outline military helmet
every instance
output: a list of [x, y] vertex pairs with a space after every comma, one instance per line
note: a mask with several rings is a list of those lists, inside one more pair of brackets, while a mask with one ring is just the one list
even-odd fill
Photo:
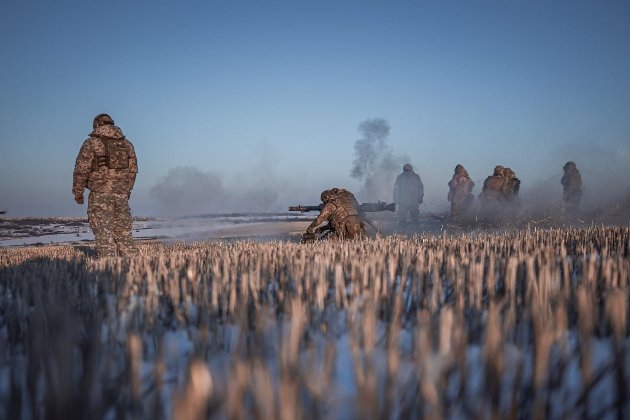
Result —
[[462, 174], [466, 172], [465, 168], [461, 164], [457, 164], [454, 171], [457, 174]]
[[94, 117], [93, 123], [93, 127], [94, 129], [100, 126], [105, 125], [114, 125], [114, 121], [109, 115], [105, 113], [101, 113]]
[[499, 176], [503, 175], [504, 169], [506, 169], [502, 166], [500, 165], [496, 165], [494, 169], [494, 176]]
[[332, 195], [332, 191], [330, 190], [325, 190], [321, 193], [320, 197], [322, 202], [324, 202], [324, 203], [328, 201]]
[[573, 169], [577, 167], [576, 166], [575, 162], [571, 161], [567, 161], [563, 167], [563, 170]]
[[411, 164], [407, 163], [408, 164], [404, 164], [403, 169], [404, 172], [408, 172], [413, 170], [413, 168]]

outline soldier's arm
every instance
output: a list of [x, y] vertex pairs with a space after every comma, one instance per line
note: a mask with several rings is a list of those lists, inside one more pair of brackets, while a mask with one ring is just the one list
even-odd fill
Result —
[[83, 194], [84, 189], [87, 187], [89, 175], [92, 167], [92, 163], [94, 155], [91, 145], [88, 138], [83, 144], [76, 159], [75, 166], [73, 173], [73, 186], [72, 191], [75, 196]]
[[306, 231], [308, 233], [312, 233], [314, 229], [328, 219], [331, 214], [332, 214], [332, 210], [333, 210], [329, 204], [325, 204], [320, 212], [320, 213], [316, 219], [309, 225]]
[[332, 226], [329, 224], [325, 224], [327, 225], [323, 225], [315, 229], [315, 234], [322, 234], [327, 232], [332, 231]]
[[485, 196], [487, 191], [489, 188], [489, 180], [487, 177], [484, 181], [482, 188], [482, 190], [479, 195], [479, 197], [481, 197]]
[[449, 191], [447, 197], [447, 201], [451, 202], [453, 195], [454, 190], [456, 187], [456, 180], [454, 176], [448, 184], [449, 188]]
[[424, 192], [423, 184], [419, 175], [418, 175], [417, 181], [418, 179], [418, 190], [419, 202], [417, 203], [421, 204], [423, 202]]
[[135, 183], [136, 176], [138, 171], [137, 159], [134, 147], [130, 142], [128, 142], [129, 152], [128, 151], [129, 167], [129, 184], [131, 190]]

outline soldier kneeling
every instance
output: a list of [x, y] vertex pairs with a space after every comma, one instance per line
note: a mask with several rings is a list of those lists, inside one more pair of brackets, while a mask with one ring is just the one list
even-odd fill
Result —
[[[310, 242], [316, 239], [335, 238], [343, 240], [350, 239], [358, 239], [365, 236], [364, 224], [359, 215], [358, 208], [358, 204], [353, 194], [345, 189], [333, 188], [333, 189], [322, 191], [321, 196], [323, 206], [317, 218], [307, 228], [302, 240], [304, 242]], [[329, 224], [319, 227], [318, 226], [327, 221]]]

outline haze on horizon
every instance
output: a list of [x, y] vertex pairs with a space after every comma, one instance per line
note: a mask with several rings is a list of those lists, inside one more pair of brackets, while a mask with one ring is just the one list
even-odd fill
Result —
[[[389, 127], [380, 158], [389, 156], [395, 164], [408, 160], [422, 177], [426, 192], [424, 209], [446, 210], [447, 182], [456, 163], [465, 165], [476, 184], [475, 196], [496, 163], [513, 168], [521, 180], [524, 195], [544, 188], [559, 196], [563, 163], [575, 160], [584, 178], [585, 201], [616, 195], [630, 196], [630, 117], [630, 3], [619, 1], [502, 2], [426, 1], [367, 2], [363, 1], [178, 2], [160, 1], [7, 1], [0, 5], [0, 142], [0, 207], [13, 216], [85, 215], [85, 206], [75, 205], [70, 189], [74, 160], [96, 114], [107, 111], [135, 145], [140, 169], [130, 205], [135, 215], [193, 214], [226, 211], [281, 211], [291, 204], [317, 204], [321, 189], [342, 185], [366, 199], [392, 200], [387, 180], [381, 190], [361, 196], [363, 181], [351, 175], [355, 158], [355, 144], [364, 134], [358, 128], [364, 121], [380, 119]], [[388, 166], [382, 177], [395, 177], [402, 169]]]

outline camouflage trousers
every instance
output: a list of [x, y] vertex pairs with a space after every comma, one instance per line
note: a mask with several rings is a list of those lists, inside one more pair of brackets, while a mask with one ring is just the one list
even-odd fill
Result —
[[564, 207], [566, 211], [571, 212], [577, 212], [578, 209], [580, 204], [581, 198], [581, 193], [568, 193], [564, 195]]
[[400, 203], [396, 203], [397, 210], [396, 215], [399, 224], [404, 224], [408, 222], [412, 224], [419, 224], [419, 204]]
[[345, 240], [360, 239], [365, 236], [364, 224], [359, 217], [354, 215], [351, 215], [339, 222], [335, 221], [332, 222], [333, 228], [335, 235], [338, 239]]
[[467, 212], [471, 208], [474, 201], [474, 195], [470, 194], [464, 197], [454, 197], [451, 202], [451, 216], [458, 216], [463, 214]]
[[314, 233], [310, 234], [308, 233], [303, 234], [302, 243], [310, 243], [316, 240], [328, 239], [351, 240], [364, 238], [365, 234], [364, 223], [358, 216], [352, 215], [340, 220], [339, 219], [330, 221], [326, 224], [315, 229]]
[[482, 195], [478, 198], [480, 199], [479, 220], [484, 223], [494, 224], [495, 223], [502, 223], [505, 218], [505, 203], [494, 196], [490, 195]]
[[88, 201], [88, 220], [95, 237], [96, 249], [99, 256], [116, 256], [117, 253], [122, 256], [135, 254], [137, 251], [133, 243], [132, 236], [132, 220], [127, 195], [104, 193], [97, 193], [91, 192]]

